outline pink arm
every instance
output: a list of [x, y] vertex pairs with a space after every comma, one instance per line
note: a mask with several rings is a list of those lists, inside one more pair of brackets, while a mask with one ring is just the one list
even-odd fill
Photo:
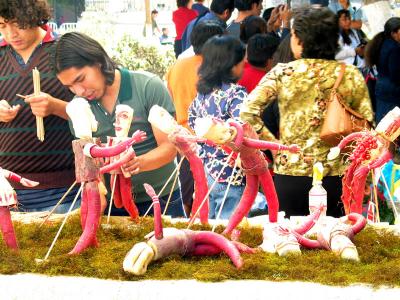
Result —
[[367, 134], [369, 133], [365, 132], [355, 132], [348, 135], [341, 140], [337, 147], [338, 147], [342, 150], [347, 144], [354, 140], [362, 137]]
[[355, 224], [352, 225], [352, 230], [354, 234], [356, 234], [360, 232], [365, 226], [367, 222], [365, 217], [364, 217], [360, 214], [354, 213], [350, 213], [350, 214], [346, 216], [348, 220]]
[[34, 181], [24, 178], [17, 174], [13, 172], [3, 169], [3, 173], [5, 177], [11, 180], [22, 184], [23, 186], [28, 187], [34, 187], [38, 185], [40, 183], [35, 181]]
[[129, 161], [134, 157], [135, 157], [135, 153], [132, 148], [129, 148], [128, 152], [119, 159], [120, 160], [115, 161], [112, 163], [100, 168], [100, 174], [108, 173], [113, 170], [120, 168], [121, 166], [125, 164]]
[[230, 122], [229, 121], [229, 125], [235, 128], [236, 130], [236, 136], [234, 142], [234, 143], [236, 147], [240, 147], [242, 145], [244, 137], [244, 133], [243, 128], [238, 122], [232, 122], [234, 121]]
[[303, 235], [311, 229], [315, 224], [319, 218], [323, 208], [322, 204], [317, 210], [312, 213], [314, 214], [309, 215], [304, 223], [300, 226], [294, 229], [295, 232], [301, 235]]
[[248, 147], [257, 149], [266, 150], [280, 150], [289, 151], [293, 153], [296, 153], [300, 151], [300, 148], [296, 145], [292, 145], [288, 146], [281, 144], [272, 142], [268, 142], [263, 140], [259, 140], [248, 138], [244, 138], [243, 144]]
[[154, 236], [157, 240], [161, 240], [163, 237], [163, 231], [161, 219], [161, 211], [159, 199], [154, 190], [152, 186], [146, 183], [144, 183], [144, 185], [146, 192], [152, 199], [154, 206], [153, 205], [154, 215], [154, 230], [155, 234]]
[[296, 237], [299, 243], [303, 246], [307, 248], [311, 248], [312, 249], [317, 248], [321, 248], [321, 246], [320, 242], [316, 240], [312, 240], [305, 237], [295, 232], [292, 233], [296, 236]]
[[377, 168], [381, 166], [387, 162], [391, 159], [392, 159], [392, 157], [391, 153], [387, 150], [385, 150], [383, 154], [376, 160], [371, 162], [368, 166], [369, 169], [373, 169]]
[[142, 131], [138, 130], [132, 135], [132, 137], [131, 138], [123, 142], [119, 143], [114, 146], [108, 147], [101, 147], [97, 145], [93, 144], [87, 144], [85, 147], [85, 154], [90, 154], [90, 156], [94, 158], [101, 157], [110, 157], [115, 156], [121, 153], [130, 147], [135, 143], [137, 143], [143, 141], [146, 137], [146, 133]]

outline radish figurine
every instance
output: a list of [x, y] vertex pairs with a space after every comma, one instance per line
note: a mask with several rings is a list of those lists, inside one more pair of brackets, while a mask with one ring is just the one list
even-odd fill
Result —
[[248, 213], [256, 197], [260, 182], [266, 197], [268, 205], [269, 219], [270, 222], [276, 222], [278, 216], [279, 204], [273, 181], [268, 169], [268, 164], [260, 150], [286, 150], [295, 153], [301, 151], [297, 145], [286, 146], [281, 144], [259, 140], [258, 136], [250, 124], [246, 123], [242, 124], [237, 122], [232, 121], [226, 123], [220, 120], [213, 118], [200, 118], [196, 120], [195, 130], [196, 134], [224, 147], [229, 151], [233, 151], [240, 154], [241, 166], [246, 176], [246, 187], [239, 203], [231, 217], [223, 234], [231, 234], [232, 232], [240, 222]]
[[123, 262], [123, 267], [124, 271], [137, 275], [143, 275], [147, 270], [148, 265], [153, 261], [161, 259], [174, 254], [185, 256], [193, 255], [198, 256], [204, 256], [215, 255], [224, 252], [229, 256], [236, 268], [242, 268], [243, 262], [239, 252], [254, 253], [256, 250], [238, 242], [234, 242], [217, 233], [208, 231], [193, 231], [188, 229], [162, 228], [161, 219], [161, 212], [159, 200], [153, 188], [149, 185], [145, 184], [146, 191], [153, 201], [154, 207], [154, 231], [150, 233], [145, 237], [148, 241], [135, 244], [126, 256]]
[[[194, 196], [192, 208], [191, 219], [195, 218], [196, 213], [207, 194], [208, 186], [203, 164], [202, 160], [199, 156], [199, 147], [197, 144], [198, 138], [192, 134], [188, 129], [178, 124], [174, 118], [163, 108], [155, 104], [150, 110], [148, 120], [151, 124], [167, 134], [169, 141], [173, 143], [181, 155], [186, 157], [189, 162], [194, 181]], [[202, 224], [208, 223], [208, 199], [206, 199], [200, 210], [200, 220]]]
[[362, 213], [362, 204], [364, 197], [364, 193], [366, 181], [369, 171], [382, 166], [393, 157], [389, 149], [392, 143], [400, 134], [400, 108], [396, 107], [384, 117], [377, 126], [375, 130], [356, 132], [350, 134], [342, 139], [338, 146], [331, 148], [327, 159], [335, 159], [345, 147], [350, 143], [354, 143], [354, 148], [349, 158], [350, 164], [347, 168], [342, 180], [343, 184], [342, 200], [346, 214], [354, 212], [360, 214]]
[[22, 177], [10, 171], [0, 168], [0, 229], [2, 233], [5, 242], [7, 246], [11, 249], [17, 250], [18, 246], [12, 222], [10, 213], [9, 208], [16, 207], [18, 203], [16, 193], [10, 184], [7, 179], [17, 182], [21, 183], [24, 187], [36, 187], [39, 183]]

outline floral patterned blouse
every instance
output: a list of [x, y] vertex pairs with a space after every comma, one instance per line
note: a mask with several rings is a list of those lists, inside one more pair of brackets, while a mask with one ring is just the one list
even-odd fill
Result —
[[[324, 175], [334, 176], [341, 175], [344, 170], [343, 158], [339, 157], [335, 160], [327, 161], [327, 157], [330, 147], [319, 138], [320, 129], [323, 122], [327, 101], [331, 90], [340, 72], [340, 63], [334, 60], [312, 59], [301, 59], [285, 64], [279, 64], [263, 77], [258, 85], [249, 95], [242, 106], [240, 116], [242, 120], [250, 123], [258, 133], [261, 139], [270, 140], [276, 140], [265, 126], [260, 116], [266, 106], [277, 98], [280, 114], [280, 142], [287, 145], [298, 144], [302, 150], [299, 155], [286, 152], [278, 152], [274, 164], [274, 170], [277, 174], [297, 176], [312, 176], [312, 167], [315, 162], [322, 162], [324, 166]], [[361, 74], [355, 66], [347, 65], [344, 77], [338, 89], [344, 100], [351, 108], [358, 112], [372, 123], [373, 113], [367, 87]]]
[[[189, 108], [189, 126], [194, 129], [196, 118], [211, 116], [218, 118], [225, 121], [229, 119], [234, 119], [239, 120], [240, 107], [247, 95], [246, 89], [236, 84], [223, 84], [221, 89], [215, 90], [211, 93], [207, 94], [198, 94]], [[219, 173], [225, 164], [228, 154], [220, 148], [216, 148], [203, 144], [200, 151], [200, 155], [203, 161], [204, 165], [210, 176], [216, 179]], [[234, 185], [244, 185], [244, 178], [242, 170], [237, 168], [234, 173], [234, 177], [230, 184]], [[233, 168], [227, 165], [217, 182], [227, 182], [232, 172]]]

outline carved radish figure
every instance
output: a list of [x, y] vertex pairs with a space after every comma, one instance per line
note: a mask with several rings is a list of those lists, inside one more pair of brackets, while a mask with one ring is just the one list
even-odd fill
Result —
[[39, 183], [22, 177], [10, 171], [0, 168], [0, 229], [2, 233], [4, 241], [8, 247], [15, 250], [18, 249], [18, 246], [12, 222], [10, 213], [9, 208], [16, 207], [18, 203], [16, 193], [10, 184], [7, 179], [17, 182], [21, 183], [24, 187], [36, 187]]
[[194, 231], [186, 229], [166, 228], [162, 229], [161, 218], [161, 212], [159, 200], [153, 188], [149, 185], [145, 184], [146, 193], [153, 199], [154, 209], [154, 231], [146, 236], [147, 241], [138, 243], [129, 251], [124, 260], [123, 265], [123, 269], [127, 272], [137, 275], [143, 275], [147, 270], [147, 266], [153, 261], [158, 260], [173, 254], [178, 254], [184, 256], [191, 255], [202, 256], [215, 255], [223, 252], [227, 254], [238, 269], [244, 264], [239, 252], [253, 253], [257, 250], [247, 247], [246, 245], [228, 240], [223, 236], [214, 232], [208, 231]]
[[[325, 207], [321, 206], [312, 213], [312, 214], [308, 216], [303, 224], [299, 227], [293, 228], [281, 222], [277, 223], [268, 223], [264, 225], [263, 236], [263, 243], [259, 246], [263, 251], [271, 253], [278, 253], [279, 256], [284, 256], [290, 253], [295, 254], [301, 254], [300, 246], [303, 241], [300, 237], [307, 233], [315, 224], [318, 220], [322, 211]], [[289, 221], [286, 218], [285, 221]]]
[[227, 147], [240, 154], [241, 166], [246, 176], [246, 187], [239, 203], [230, 219], [224, 233], [229, 235], [232, 231], [248, 213], [256, 197], [260, 182], [266, 197], [268, 205], [269, 219], [270, 222], [276, 222], [279, 208], [279, 204], [273, 181], [268, 169], [268, 164], [260, 150], [286, 150], [295, 153], [300, 151], [299, 147], [295, 145], [286, 146], [281, 144], [259, 140], [257, 134], [249, 123], [241, 124], [233, 121], [225, 123], [220, 120], [208, 118], [200, 118], [196, 120], [195, 132], [198, 136], [203, 137], [219, 145]]
[[[99, 187], [100, 182], [100, 174], [112, 171], [119, 168], [134, 156], [132, 144], [143, 141], [147, 135], [141, 131], [136, 131], [131, 138], [110, 147], [102, 147], [93, 143], [92, 132], [97, 130], [97, 123], [87, 101], [81, 98], [77, 98], [67, 104], [67, 112], [72, 121], [75, 133], [79, 140], [73, 140], [72, 145], [75, 156], [75, 165], [76, 181], [83, 184], [81, 204], [81, 224], [83, 232], [77, 243], [73, 249], [69, 254], [79, 254], [90, 246], [97, 247], [98, 244], [96, 235], [100, 220], [101, 214], [101, 203]], [[102, 167], [102, 161], [98, 158], [113, 157], [127, 151], [120, 159]]]
[[[158, 128], [168, 135], [169, 141], [173, 143], [181, 155], [186, 157], [189, 162], [194, 181], [194, 196], [192, 208], [191, 218], [194, 218], [196, 213], [206, 196], [208, 190], [208, 186], [202, 160], [199, 156], [199, 147], [197, 144], [198, 138], [189, 132], [190, 131], [177, 123], [175, 119], [163, 108], [155, 104], [150, 110], [148, 121], [154, 126]], [[200, 209], [200, 220], [202, 224], [208, 223], [208, 198], [206, 200]]]
[[380, 167], [391, 159], [392, 155], [389, 150], [391, 144], [400, 134], [400, 108], [396, 107], [383, 118], [378, 125], [375, 130], [356, 132], [348, 135], [335, 147], [331, 148], [328, 159], [335, 159], [339, 154], [349, 143], [353, 142], [355, 146], [349, 158], [350, 164], [347, 168], [343, 180], [343, 192], [341, 197], [345, 210], [346, 215], [352, 212], [362, 214], [362, 205], [366, 180], [370, 170]]
[[[138, 220], [139, 216], [139, 212], [134, 202], [132, 189], [131, 174], [121, 167], [111, 171], [110, 185], [114, 188], [114, 198], [109, 201], [114, 201], [115, 207], [120, 208], [124, 207], [129, 214], [132, 220]], [[130, 129], [134, 111], [130, 106], [122, 104], [116, 105], [115, 114], [115, 118], [116, 120], [114, 124], [116, 137], [108, 137], [108, 145], [115, 145], [123, 141], [128, 140], [129, 129]], [[116, 156], [111, 158], [110, 163], [114, 162], [120, 158], [120, 154]], [[128, 150], [121, 153], [121, 155], [127, 154]], [[129, 151], [133, 151], [130, 147]]]
[[322, 248], [333, 251], [337, 255], [345, 259], [347, 259], [359, 261], [358, 251], [352, 241], [354, 236], [364, 228], [367, 222], [365, 218], [360, 214], [355, 213], [351, 213], [341, 218], [325, 217], [322, 222], [318, 222], [319, 229], [317, 233], [317, 240], [311, 240], [301, 236], [298, 236], [300, 243], [307, 248]]

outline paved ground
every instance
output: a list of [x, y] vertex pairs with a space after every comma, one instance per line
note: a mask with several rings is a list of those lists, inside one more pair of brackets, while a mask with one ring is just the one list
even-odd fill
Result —
[[400, 288], [391, 289], [387, 288], [373, 289], [363, 285], [357, 285], [346, 287], [334, 287], [311, 283], [293, 282], [243, 281], [228, 281], [220, 283], [205, 283], [192, 280], [172, 281], [146, 281], [128, 282], [72, 277], [48, 277], [39, 275], [23, 274], [15, 275], [0, 275], [0, 300], [36, 300], [83, 299], [87, 300], [94, 299], [105, 299], [109, 300], [120, 299], [142, 299], [151, 300], [155, 299], [194, 300], [216, 299], [243, 300], [283, 300], [294, 299], [299, 300], [303, 299], [312, 300], [337, 300], [341, 299], [352, 300], [400, 300]]

